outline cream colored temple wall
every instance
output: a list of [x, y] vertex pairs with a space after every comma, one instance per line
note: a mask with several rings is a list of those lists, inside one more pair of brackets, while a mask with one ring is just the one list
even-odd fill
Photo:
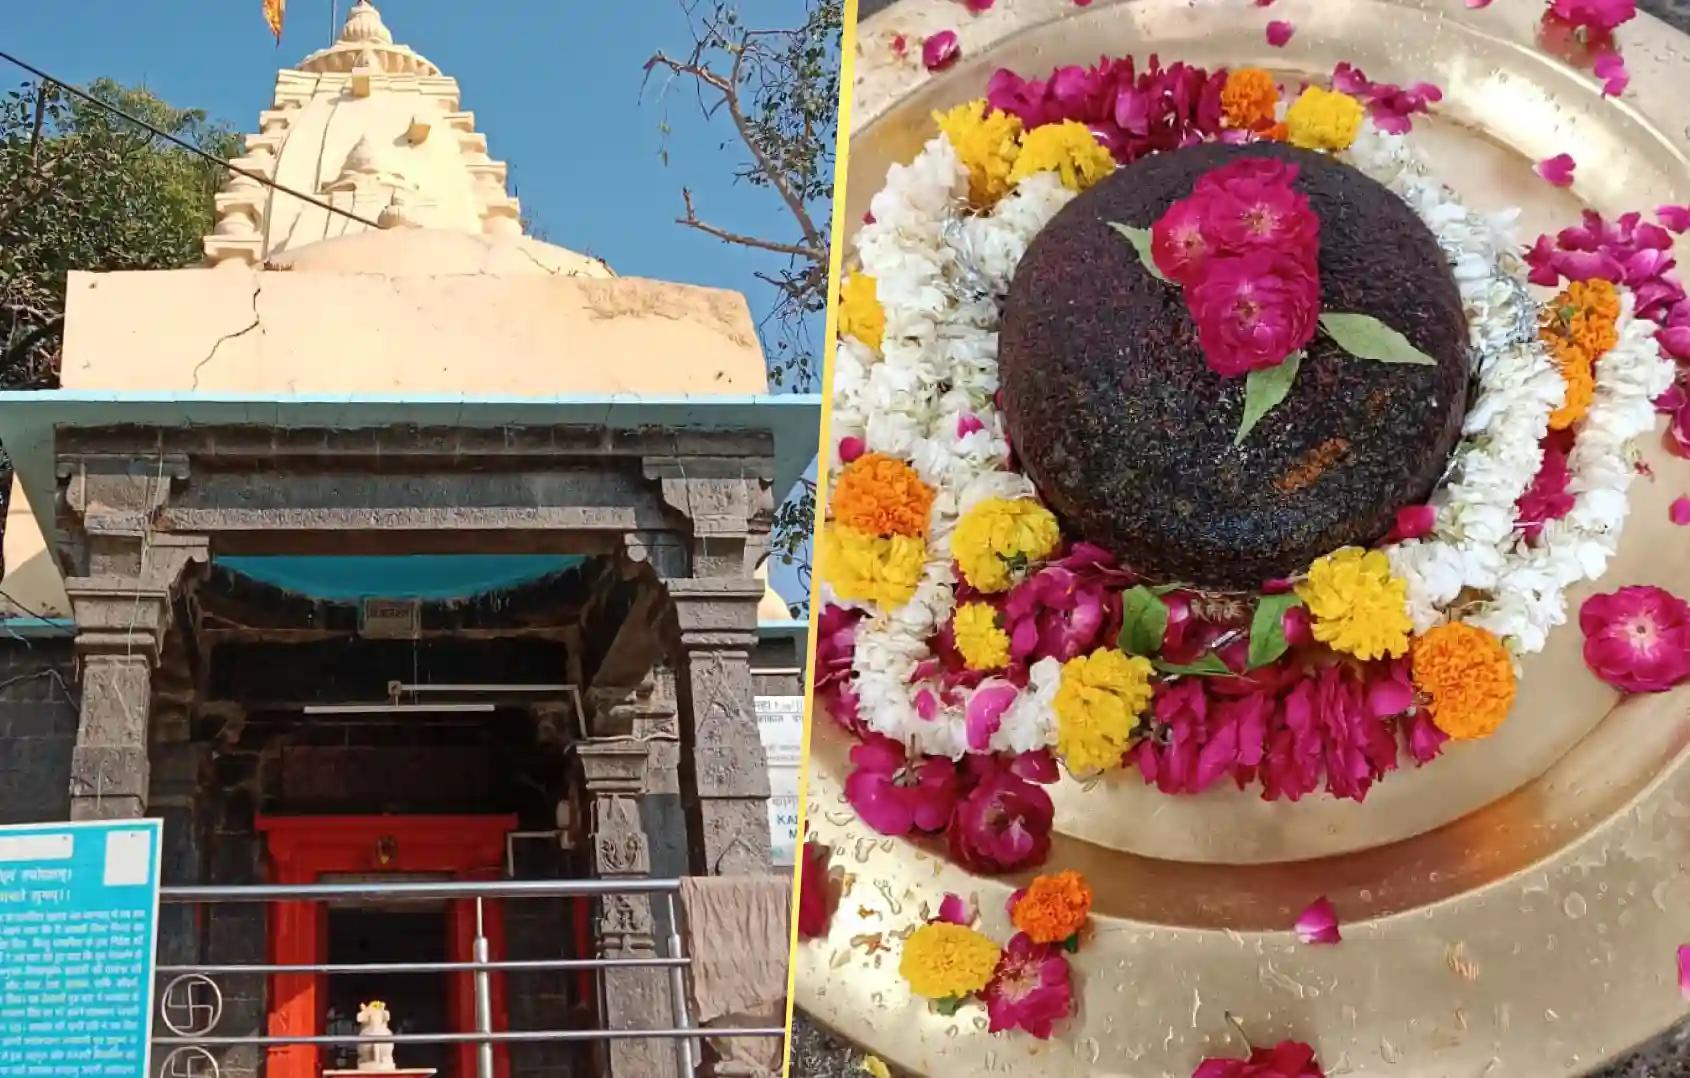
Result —
[[125, 391], [280, 394], [339, 393], [547, 397], [568, 394], [752, 394], [766, 391], [766, 369], [745, 299], [738, 293], [629, 278], [554, 277], [546, 275], [286, 272], [228, 268], [70, 275], [62, 379], [65, 388]]

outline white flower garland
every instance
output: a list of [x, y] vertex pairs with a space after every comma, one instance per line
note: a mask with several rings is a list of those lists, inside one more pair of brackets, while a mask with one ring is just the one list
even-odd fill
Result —
[[1575, 506], [1565, 519], [1548, 523], [1534, 543], [1527, 543], [1517, 522], [1516, 505], [1541, 467], [1549, 414], [1562, 403], [1566, 384], [1538, 338], [1538, 305], [1529, 297], [1511, 212], [1487, 219], [1464, 210], [1449, 191], [1430, 179], [1402, 136], [1382, 134], [1368, 125], [1344, 157], [1353, 165], [1397, 193], [1429, 224], [1448, 256], [1468, 314], [1478, 394], [1464, 420], [1464, 436], [1431, 500], [1436, 516], [1431, 536], [1385, 547], [1395, 573], [1407, 581], [1410, 612], [1418, 633], [1446, 620], [1450, 607], [1459, 601], [1476, 611], [1464, 619], [1500, 637], [1517, 655], [1541, 651], [1550, 629], [1566, 621], [1566, 587], [1601, 575], [1616, 545], [1625, 518], [1632, 471], [1626, 443], [1654, 426], [1652, 400], [1669, 386], [1674, 371], [1647, 328], [1637, 325], [1634, 293], [1621, 287], [1620, 343], [1595, 364], [1596, 401], [1578, 427], [1570, 465]]
[[[860, 714], [869, 727], [926, 753], [957, 758], [969, 751], [962, 705], [939, 702], [937, 685], [921, 676], [934, 657], [927, 643], [951, 617], [954, 606], [951, 536], [961, 515], [985, 497], [1037, 497], [1027, 477], [1006, 469], [1009, 445], [996, 407], [998, 310], [1020, 258], [1034, 237], [1073, 196], [1052, 172], [1024, 179], [987, 214], [966, 212], [967, 171], [942, 133], [907, 166], [893, 166], [856, 241], [862, 271], [875, 279], [886, 328], [880, 355], [847, 338], [835, 362], [834, 434], [862, 438], [865, 448], [904, 459], [935, 489], [927, 562], [912, 600], [892, 611], [861, 603], [868, 615], [857, 629], [853, 669]], [[1540, 467], [1549, 414], [1562, 402], [1564, 380], [1537, 338], [1538, 305], [1530, 298], [1509, 214], [1487, 218], [1470, 212], [1427, 174], [1404, 140], [1366, 125], [1344, 159], [1403, 198], [1432, 230], [1450, 261], [1468, 319], [1477, 395], [1465, 418], [1463, 436], [1434, 495], [1434, 532], [1386, 548], [1395, 572], [1407, 581], [1409, 608], [1418, 632], [1444, 620], [1452, 603], [1477, 599], [1475, 622], [1502, 637], [1517, 653], [1539, 650], [1549, 628], [1565, 620], [1564, 588], [1600, 573], [1617, 541], [1632, 472], [1625, 444], [1654, 423], [1650, 402], [1670, 383], [1672, 368], [1633, 313], [1634, 298], [1624, 289], [1619, 344], [1597, 364], [1595, 403], [1581, 426], [1570, 464], [1575, 508], [1528, 546], [1516, 524], [1515, 506]], [[1028, 686], [1004, 714], [988, 748], [1020, 753], [1055, 744], [1053, 702], [1062, 664], [1047, 658], [1031, 667]]]

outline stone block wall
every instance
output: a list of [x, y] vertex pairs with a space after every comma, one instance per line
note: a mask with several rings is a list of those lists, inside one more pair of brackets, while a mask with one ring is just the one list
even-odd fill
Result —
[[68, 819], [71, 758], [78, 724], [72, 641], [68, 638], [23, 639], [0, 636], [0, 824], [56, 821]]

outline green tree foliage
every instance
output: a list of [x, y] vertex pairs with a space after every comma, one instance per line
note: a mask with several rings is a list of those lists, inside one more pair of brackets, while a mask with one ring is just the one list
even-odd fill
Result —
[[[746, 26], [733, 0], [679, 0], [693, 27], [694, 47], [684, 58], [656, 53], [647, 63], [647, 72], [665, 75], [665, 96], [678, 85], [691, 89], [705, 118], [726, 114], [746, 151], [735, 178], [771, 193], [784, 208], [791, 227], [773, 235], [743, 235], [712, 224], [685, 187], [682, 191], [683, 214], [677, 223], [733, 244], [787, 256], [787, 264], [778, 272], [757, 276], [776, 291], [760, 327], [770, 355], [771, 384], [792, 391], [815, 390], [820, 377], [816, 332], [826, 302], [838, 103], [842, 6], [837, 0], [806, 0], [803, 21], [798, 27], [769, 29]], [[809, 544], [815, 513], [815, 484], [807, 479], [775, 512], [772, 553], [796, 567], [807, 587], [809, 572]]]
[[[108, 271], [177, 268], [198, 263], [203, 256], [201, 241], [213, 226], [213, 199], [227, 171], [158, 138], [130, 122], [58, 90], [27, 83], [0, 97], [0, 388], [43, 388], [57, 386], [67, 275], [72, 270]], [[225, 159], [241, 152], [239, 136], [201, 111], [173, 108], [148, 90], [100, 79], [87, 88], [90, 94]]]

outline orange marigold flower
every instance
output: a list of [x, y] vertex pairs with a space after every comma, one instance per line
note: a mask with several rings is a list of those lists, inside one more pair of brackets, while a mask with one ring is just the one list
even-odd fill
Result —
[[1549, 417], [1549, 427], [1555, 430], [1568, 429], [1583, 418], [1587, 413], [1594, 397], [1593, 359], [1578, 343], [1551, 331], [1544, 331], [1543, 339], [1565, 382], [1565, 395], [1562, 403]]
[[846, 527], [870, 536], [927, 536], [934, 493], [908, 463], [882, 453], [867, 453], [848, 464], [837, 478], [833, 494], [833, 512], [835, 520]]
[[1587, 281], [1570, 283], [1564, 294], [1568, 301], [1583, 311], [1609, 321], [1617, 320], [1621, 309], [1618, 291], [1614, 283], [1600, 278]]
[[1419, 692], [1427, 698], [1431, 717], [1436, 726], [1454, 739], [1475, 739], [1490, 736], [1505, 719], [1516, 694], [1516, 679], [1512, 659], [1498, 637], [1486, 630], [1458, 621], [1435, 627], [1413, 641], [1410, 652], [1413, 680]]
[[1263, 141], [1287, 141], [1289, 132], [1288, 125], [1283, 122], [1277, 122], [1259, 131], [1259, 136]]
[[1039, 876], [1013, 901], [1010, 918], [1015, 927], [1029, 936], [1035, 943], [1059, 943], [1068, 939], [1079, 931], [1088, 917], [1093, 899], [1093, 893], [1081, 874], [1075, 871], [1065, 871], [1057, 874]]
[[1228, 125], [1236, 129], [1253, 130], [1273, 125], [1279, 97], [1279, 92], [1272, 75], [1264, 70], [1256, 68], [1241, 68], [1228, 72], [1221, 97], [1222, 110]]

